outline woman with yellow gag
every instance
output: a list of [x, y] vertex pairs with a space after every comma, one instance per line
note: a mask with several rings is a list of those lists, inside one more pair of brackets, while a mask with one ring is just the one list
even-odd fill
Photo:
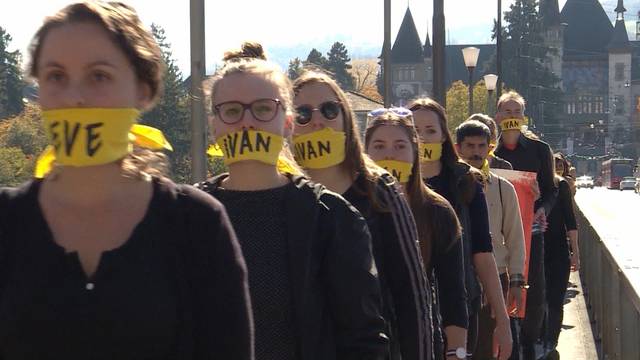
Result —
[[[430, 187], [448, 200], [455, 210], [462, 228], [462, 242], [464, 253], [465, 282], [467, 293], [467, 314], [457, 311], [442, 314], [444, 331], [447, 339], [445, 354], [450, 358], [465, 358], [464, 353], [473, 354], [477, 341], [477, 322], [483, 293], [487, 298], [496, 316], [497, 326], [493, 337], [500, 348], [499, 360], [510, 357], [512, 342], [509, 320], [504, 302], [496, 264], [494, 259], [486, 199], [481, 182], [483, 176], [459, 158], [448, 130], [446, 113], [444, 108], [432, 99], [424, 98], [415, 100], [410, 105], [414, 119], [414, 125], [422, 143], [420, 158], [422, 174]], [[440, 293], [440, 304], [447, 306], [452, 300]]]
[[[420, 145], [413, 121], [412, 113], [405, 109], [381, 109], [370, 113], [365, 134], [365, 143], [368, 155], [379, 164], [391, 164], [392, 168], [402, 172], [400, 177], [401, 189], [407, 198], [417, 225], [423, 262], [429, 280], [433, 287], [437, 287], [437, 292], [447, 299], [447, 303], [440, 304], [439, 309], [445, 321], [444, 326], [448, 334], [456, 332], [449, 328], [456, 325], [450, 319], [466, 313], [466, 296], [463, 266], [463, 254], [459, 224], [455, 213], [448, 201], [425, 185], [421, 176], [420, 161]], [[436, 299], [431, 299], [435, 310], [439, 308]], [[444, 355], [440, 349], [438, 359]], [[408, 165], [408, 171], [400, 170]], [[393, 166], [395, 162], [401, 166]], [[437, 321], [433, 326], [438, 326]]]
[[379, 284], [370, 248], [371, 242], [364, 219], [340, 197], [298, 175], [282, 170], [277, 163], [290, 155], [284, 139], [290, 135], [293, 125], [291, 81], [275, 65], [267, 61], [261, 45], [256, 43], [244, 43], [241, 49], [225, 53], [224, 64], [207, 85], [212, 116], [210, 124], [217, 145], [212, 150], [213, 155], [222, 156], [230, 171], [198, 184], [201, 188], [213, 195], [225, 205], [242, 247], [249, 273], [249, 287], [252, 298], [256, 359], [293, 360], [347, 358], [381, 358], [387, 346], [379, 305], [380, 297]]
[[50, 146], [38, 163], [38, 177], [14, 189], [0, 189], [0, 359], [158, 359], [162, 358], [201, 359], [207, 358], [252, 359], [251, 319], [244, 261], [224, 208], [211, 197], [190, 186], [173, 184], [166, 176], [166, 157], [153, 151], [171, 147], [159, 130], [136, 124], [141, 112], [150, 109], [160, 95], [163, 78], [162, 54], [151, 33], [145, 29], [133, 8], [118, 2], [83, 2], [70, 5], [45, 20], [33, 39], [30, 72], [39, 84], [39, 101]]
[[316, 72], [306, 72], [294, 82], [295, 102], [297, 115], [293, 141], [296, 158], [313, 180], [323, 184], [333, 191], [342, 195], [362, 213], [366, 220], [373, 240], [373, 251], [381, 278], [384, 316], [387, 321], [386, 328], [391, 340], [391, 345], [387, 359], [429, 359], [432, 350], [428, 287], [416, 243], [418, 239], [414, 221], [407, 203], [399, 190], [395, 179], [365, 155], [360, 141], [354, 114], [344, 92], [339, 87], [335, 81], [325, 74]]

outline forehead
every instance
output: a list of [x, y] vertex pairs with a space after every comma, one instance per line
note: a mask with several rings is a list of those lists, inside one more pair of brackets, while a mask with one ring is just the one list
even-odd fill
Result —
[[467, 136], [463, 138], [462, 144], [475, 144], [473, 145], [482, 144], [488, 144], [488, 140], [487, 137], [483, 136]]
[[371, 140], [374, 141], [386, 141], [390, 142], [401, 141], [410, 141], [409, 137], [404, 129], [399, 126], [389, 125], [382, 125], [373, 132]]
[[43, 39], [37, 66], [41, 67], [50, 63], [55, 63], [68, 68], [83, 67], [91, 63], [105, 61], [113, 65], [131, 66], [128, 61], [123, 51], [113, 42], [105, 29], [98, 24], [90, 22], [79, 22], [77, 23], [69, 23], [52, 28], [49, 32]]
[[520, 103], [515, 100], [507, 100], [501, 104], [500, 109], [502, 111], [515, 111], [522, 110], [522, 107]]
[[316, 102], [331, 101], [337, 101], [339, 100], [337, 96], [329, 85], [325, 83], [319, 82], [312, 82], [306, 84], [301, 87], [295, 97], [296, 104], [315, 104]]
[[278, 87], [272, 79], [263, 74], [245, 73], [240, 72], [230, 74], [219, 80], [216, 86], [216, 90], [213, 101], [217, 104], [229, 101], [238, 101], [248, 103], [258, 99], [277, 99], [282, 100]]
[[439, 128], [439, 118], [437, 113], [431, 110], [420, 109], [413, 112], [414, 122], [421, 126], [434, 127]]

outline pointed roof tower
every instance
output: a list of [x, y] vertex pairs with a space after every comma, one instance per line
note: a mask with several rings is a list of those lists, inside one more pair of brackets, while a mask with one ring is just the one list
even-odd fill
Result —
[[541, 15], [544, 27], [547, 28], [555, 26], [559, 26], [561, 24], [560, 17], [560, 13], [559, 9], [558, 0], [541, 0], [539, 5], [540, 9], [540, 15]]
[[607, 47], [613, 34], [613, 27], [601, 4], [598, 0], [568, 0], [561, 11], [561, 22], [567, 24], [564, 33], [564, 58], [574, 58], [603, 57], [607, 56]]
[[392, 63], [423, 63], [423, 47], [419, 36], [409, 7], [408, 6], [406, 12], [391, 51], [391, 59]]
[[427, 30], [426, 39], [423, 48], [423, 54], [424, 58], [432, 58], [433, 55], [431, 42], [430, 41], [429, 33]]
[[610, 50], [630, 50], [630, 45], [627, 32], [624, 21], [624, 13], [626, 10], [623, 4], [623, 0], [618, 0], [618, 4], [614, 11], [617, 13], [616, 21], [612, 37], [607, 47]]

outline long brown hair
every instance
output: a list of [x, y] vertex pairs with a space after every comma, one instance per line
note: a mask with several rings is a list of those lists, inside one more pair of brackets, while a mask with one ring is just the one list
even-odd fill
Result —
[[[442, 145], [442, 155], [441, 160], [443, 167], [443, 175], [448, 178], [449, 187], [456, 197], [456, 201], [461, 201], [468, 204], [475, 195], [475, 182], [481, 179], [482, 175], [460, 159], [447, 126], [448, 120], [445, 109], [441, 105], [431, 98], [420, 98], [412, 101], [409, 107], [412, 111], [425, 110], [434, 112], [437, 116], [439, 125], [445, 139]], [[452, 176], [458, 172], [461, 167], [469, 169], [459, 182]]]
[[376, 183], [378, 179], [385, 171], [373, 162], [364, 152], [363, 146], [360, 139], [358, 127], [352, 107], [344, 92], [339, 86], [336, 81], [327, 74], [319, 71], [306, 71], [294, 81], [293, 88], [294, 94], [298, 94], [303, 87], [310, 84], [323, 84], [329, 87], [341, 104], [343, 113], [344, 123], [344, 131], [346, 135], [345, 144], [345, 159], [341, 167], [353, 177], [361, 175], [365, 178], [365, 189], [357, 189], [366, 194], [378, 210], [385, 209], [380, 203], [376, 194]]
[[398, 126], [404, 131], [412, 146], [413, 160], [411, 174], [405, 187], [406, 194], [415, 220], [418, 232], [422, 257], [427, 269], [431, 261], [433, 244], [442, 233], [451, 233], [450, 239], [457, 239], [460, 235], [460, 229], [457, 223], [453, 226], [445, 221], [441, 221], [441, 217], [436, 211], [436, 207], [449, 207], [448, 202], [434, 191], [427, 187], [422, 178], [419, 159], [419, 138], [411, 116], [403, 117], [389, 112], [383, 115], [373, 118], [368, 122], [365, 134], [365, 146], [368, 147], [375, 131], [382, 126]]

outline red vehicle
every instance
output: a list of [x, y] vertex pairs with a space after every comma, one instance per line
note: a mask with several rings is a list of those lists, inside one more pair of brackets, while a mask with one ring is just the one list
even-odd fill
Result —
[[635, 166], [634, 160], [630, 159], [620, 158], [612, 159], [603, 162], [602, 167], [603, 185], [610, 189], [614, 189], [618, 190], [620, 185], [620, 181], [625, 177], [633, 176], [633, 170]]

